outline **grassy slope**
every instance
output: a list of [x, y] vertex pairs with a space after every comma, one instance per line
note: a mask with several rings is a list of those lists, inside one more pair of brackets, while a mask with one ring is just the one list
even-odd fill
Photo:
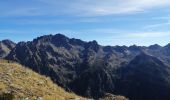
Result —
[[81, 100], [85, 100], [84, 98], [74, 95], [76, 94], [66, 92], [61, 88], [53, 83], [50, 79], [44, 76], [42, 76], [36, 73], [31, 70], [21, 66], [20, 64], [14, 63], [8, 63], [8, 62], [4, 60], [0, 60], [0, 94], [5, 93], [12, 93], [14, 96], [15, 100], [27, 98], [30, 100], [36, 100], [38, 96], [39, 97], [40, 97], [44, 100]]

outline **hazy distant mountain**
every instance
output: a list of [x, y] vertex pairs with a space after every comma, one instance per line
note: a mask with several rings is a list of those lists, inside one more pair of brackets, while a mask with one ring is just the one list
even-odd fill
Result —
[[[30, 42], [19, 42], [6, 58], [7, 59], [16, 61], [22, 64], [27, 66], [37, 72], [44, 75], [51, 77], [53, 81], [68, 90], [71, 90], [78, 94], [83, 96], [97, 98], [101, 97], [107, 93], [122, 94], [127, 96], [132, 100], [136, 100], [136, 98], [140, 98], [142, 96], [144, 99], [150, 92], [150, 96], [144, 100], [150, 100], [154, 94], [159, 94], [157, 99], [153, 96], [154, 100], [162, 100], [163, 96], [168, 97], [165, 93], [170, 92], [168, 83], [169, 79], [170, 51], [169, 46], [162, 47], [158, 45], [149, 46], [149, 47], [142, 46], [138, 46], [134, 45], [129, 47], [125, 46], [103, 46], [99, 45], [96, 41], [87, 42], [77, 39], [70, 39], [61, 34], [54, 35], [48, 35], [37, 38]], [[148, 86], [158, 87], [157, 93], [151, 93], [155, 91], [152, 87], [148, 88]], [[143, 85], [142, 89], [146, 90], [137, 91], [135, 90], [141, 89], [140, 85], [138, 85], [137, 81], [142, 81], [138, 83]], [[160, 91], [162, 86], [165, 92]], [[128, 85], [126, 82], [126, 77], [128, 80]], [[159, 82], [161, 80], [166, 79], [167, 80]], [[155, 75], [150, 73], [158, 73]], [[132, 74], [132, 78], [128, 76]], [[131, 87], [132, 83], [135, 86]], [[140, 52], [146, 52], [146, 54]], [[126, 83], [128, 86], [126, 88]], [[143, 78], [140, 77], [143, 76]]]
[[2, 58], [8, 55], [12, 48], [13, 49], [14, 48], [16, 44], [13, 42], [9, 40], [2, 40], [4, 41], [0, 41], [0, 58]]

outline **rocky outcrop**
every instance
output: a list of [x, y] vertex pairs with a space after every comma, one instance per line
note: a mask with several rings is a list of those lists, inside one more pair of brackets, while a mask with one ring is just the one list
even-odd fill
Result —
[[6, 57], [15, 46], [16, 44], [13, 42], [9, 40], [3, 40], [1, 41], [0, 42], [0, 58], [2, 58]]
[[98, 100], [129, 100], [123, 96], [119, 96], [108, 93], [106, 93], [103, 97]]

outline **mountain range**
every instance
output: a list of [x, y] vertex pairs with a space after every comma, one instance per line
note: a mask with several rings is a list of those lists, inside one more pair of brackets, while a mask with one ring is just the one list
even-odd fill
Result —
[[79, 95], [86, 97], [91, 98], [97, 99], [102, 97], [108, 93], [119, 95], [123, 95], [131, 100], [170, 100], [170, 44], [164, 46], [160, 46], [156, 44], [149, 46], [135, 46], [137, 45], [129, 46], [104, 46], [100, 45], [95, 41], [86, 42], [79, 39], [69, 38], [61, 34], [54, 35], [48, 35], [42, 36], [37, 38], [32, 41], [24, 42], [20, 42], [16, 44], [9, 40], [5, 40], [0, 43], [0, 57], [9, 60], [15, 61], [21, 64], [26, 66], [36, 72], [42, 75], [45, 75], [51, 78], [54, 82], [68, 91], [72, 91]]

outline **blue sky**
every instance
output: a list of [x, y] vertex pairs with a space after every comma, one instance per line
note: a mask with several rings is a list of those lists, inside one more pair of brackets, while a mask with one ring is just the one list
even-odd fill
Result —
[[146, 46], [157, 43], [157, 44], [164, 45], [170, 43], [170, 0], [103, 0], [43, 0], [0, 0], [0, 40], [6, 39], [10, 39], [16, 42], [21, 41], [29, 41], [38, 36], [41, 36], [47, 34], [52, 34], [61, 33], [71, 38], [78, 38], [87, 41], [96, 40], [102, 45], [134, 45], [132, 44], [141, 45], [146, 45]]

